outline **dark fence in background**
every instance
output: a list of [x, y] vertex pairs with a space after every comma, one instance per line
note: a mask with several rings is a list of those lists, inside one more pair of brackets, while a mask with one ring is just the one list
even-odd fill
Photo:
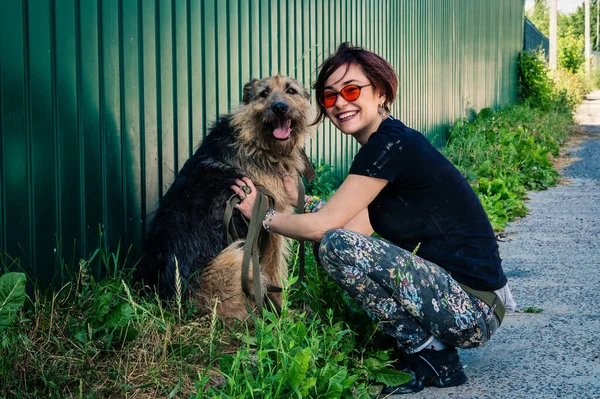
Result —
[[[400, 89], [392, 113], [439, 145], [444, 141], [449, 125], [470, 110], [495, 108], [514, 101], [516, 93], [516, 61], [523, 42], [524, 0], [21, 0], [0, 0], [0, 249], [48, 282], [54, 276], [59, 253], [76, 262], [94, 251], [102, 240], [110, 250], [132, 247], [131, 259], [139, 259], [146, 214], [156, 208], [158, 201], [217, 115], [228, 111], [240, 101], [242, 85], [251, 78], [280, 73], [297, 77], [309, 88], [320, 62], [344, 40], [375, 50], [390, 61], [399, 73]], [[305, 147], [313, 160], [332, 164], [340, 177], [346, 173], [358, 146], [353, 140], [337, 133], [327, 121]]]
[[543, 50], [547, 61], [549, 58], [549, 39], [541, 32], [537, 28], [529, 19], [525, 17], [524, 22], [523, 49], [523, 50], [528, 51], [534, 51]]

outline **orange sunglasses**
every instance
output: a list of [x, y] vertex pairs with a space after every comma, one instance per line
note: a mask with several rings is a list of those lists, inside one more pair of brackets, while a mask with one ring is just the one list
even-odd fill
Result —
[[344, 87], [338, 92], [332, 91], [326, 91], [321, 95], [319, 100], [322, 105], [326, 108], [330, 108], [336, 103], [338, 94], [342, 96], [342, 98], [349, 102], [357, 100], [359, 98], [362, 88], [372, 85], [373, 84], [368, 84], [360, 86], [351, 84]]

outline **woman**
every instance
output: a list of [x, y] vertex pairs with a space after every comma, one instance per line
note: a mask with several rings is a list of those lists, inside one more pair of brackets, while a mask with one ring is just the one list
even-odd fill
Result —
[[[305, 199], [305, 214], [287, 215], [268, 210], [262, 226], [271, 233], [298, 239], [320, 242], [318, 254], [321, 264], [338, 284], [369, 313], [382, 329], [395, 338], [403, 356], [396, 363], [397, 367], [411, 373], [414, 379], [404, 385], [384, 388], [384, 393], [404, 393], [421, 391], [424, 386], [450, 387], [463, 384], [467, 381], [455, 347], [474, 348], [488, 341], [501, 323], [505, 306], [514, 306], [503, 270], [493, 229], [475, 193], [457, 169], [418, 132], [409, 128], [389, 114], [397, 89], [397, 77], [391, 65], [375, 53], [344, 43], [323, 64], [314, 87], [319, 103], [316, 124], [328, 117], [343, 134], [350, 135], [362, 145], [343, 183], [328, 202], [310, 196]], [[256, 193], [251, 180], [244, 178], [231, 188], [244, 199], [237, 207], [246, 217], [250, 217]], [[296, 204], [297, 194], [292, 177], [284, 173], [282, 177], [292, 204]], [[386, 240], [371, 237], [373, 230]]]

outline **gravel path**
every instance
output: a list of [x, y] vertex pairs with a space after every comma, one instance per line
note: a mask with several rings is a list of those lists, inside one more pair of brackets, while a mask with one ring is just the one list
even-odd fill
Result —
[[589, 136], [571, 152], [579, 159], [561, 172], [566, 182], [549, 190], [530, 193], [528, 203], [529, 215], [507, 227], [508, 240], [499, 244], [504, 267], [517, 303], [522, 308], [533, 306], [544, 309], [540, 314], [526, 313], [509, 314], [492, 340], [480, 349], [460, 352], [470, 382], [460, 387], [443, 389], [427, 388], [419, 394], [393, 397], [430, 398], [517, 398], [538, 399], [571, 398], [600, 399], [600, 91], [596, 91], [578, 108], [577, 119]]

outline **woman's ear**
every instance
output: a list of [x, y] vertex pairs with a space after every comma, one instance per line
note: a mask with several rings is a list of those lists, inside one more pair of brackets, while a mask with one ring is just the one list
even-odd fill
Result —
[[385, 111], [389, 112], [389, 109], [387, 105], [387, 98], [385, 94], [380, 92], [378, 97], [379, 111], [381, 113]]

